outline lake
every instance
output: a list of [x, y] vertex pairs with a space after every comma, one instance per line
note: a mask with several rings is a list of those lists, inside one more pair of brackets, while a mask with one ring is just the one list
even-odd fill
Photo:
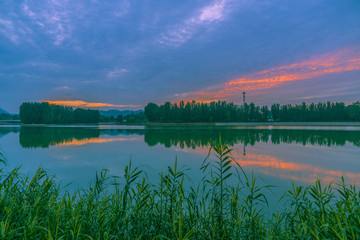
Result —
[[[300, 185], [308, 185], [313, 183], [319, 178], [326, 182], [339, 181], [342, 175], [348, 183], [356, 184], [360, 182], [360, 126], [354, 126], [239, 126], [194, 126], [178, 127], [107, 125], [85, 126], [15, 126], [0, 126], [0, 151], [4, 153], [8, 162], [7, 169], [12, 169], [21, 165], [21, 172], [32, 174], [41, 166], [56, 175], [56, 179], [63, 184], [71, 183], [67, 188], [71, 191], [80, 187], [86, 187], [94, 178], [96, 173], [104, 169], [108, 169], [110, 174], [116, 176], [123, 176], [125, 167], [131, 159], [132, 165], [145, 171], [150, 179], [158, 179], [158, 174], [162, 171], [166, 171], [168, 166], [173, 166], [176, 158], [179, 166], [184, 166], [190, 179], [187, 184], [195, 184], [202, 179], [200, 168], [207, 155], [211, 145], [218, 143], [220, 135], [223, 144], [227, 144], [233, 149], [232, 156], [234, 160], [242, 166], [246, 173], [262, 178], [266, 184], [275, 185], [273, 198], [278, 199], [280, 194], [291, 185], [292, 181]], [[215, 159], [212, 154], [210, 161]]]

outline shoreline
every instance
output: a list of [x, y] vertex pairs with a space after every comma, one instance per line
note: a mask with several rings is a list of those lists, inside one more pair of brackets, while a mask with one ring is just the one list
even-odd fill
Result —
[[216, 126], [216, 123], [146, 123], [143, 125], [148, 126], [190, 126], [188, 127], [195, 126]]
[[360, 127], [360, 122], [236, 122], [226, 123], [220, 122], [222, 123], [216, 123], [215, 126], [337, 126], [349, 126], [354, 127], [352, 126]]

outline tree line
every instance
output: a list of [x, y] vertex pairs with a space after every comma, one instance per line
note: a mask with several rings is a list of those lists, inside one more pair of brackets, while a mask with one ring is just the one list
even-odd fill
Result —
[[276, 121], [311, 122], [320, 122], [328, 121], [332, 122], [349, 121], [360, 121], [360, 102], [356, 102], [347, 106], [342, 102], [330, 103], [332, 102], [322, 103], [314, 103], [308, 104], [304, 103], [296, 105], [286, 104], [287, 105], [273, 104], [270, 108], [267, 106], [257, 106], [253, 103], [246, 103], [240, 106], [222, 101], [207, 103], [193, 101], [185, 103], [182, 101], [178, 104], [171, 104], [169, 101], [162, 105], [158, 105], [154, 103], [149, 103], [145, 108], [145, 114], [150, 122], [188, 123], [201, 122], [255, 122]]
[[346, 105], [342, 102], [338, 102], [332, 103], [331, 102], [323, 103], [315, 103], [307, 104], [303, 103], [298, 105], [294, 105], [286, 104], [288, 105], [273, 104], [271, 107], [272, 118], [277, 121], [283, 121], [306, 122], [322, 122], [329, 121], [333, 122], [350, 121], [360, 121], [360, 102], [356, 102], [350, 105]]
[[148, 121], [146, 116], [145, 116], [144, 112], [140, 112], [138, 113], [134, 113], [123, 115], [120, 114], [115, 117], [116, 116], [110, 115], [112, 116], [107, 116], [101, 115], [100, 118], [100, 122], [103, 122], [120, 123], [118, 124], [127, 123], [135, 124], [140, 123], [145, 123]]
[[179, 104], [167, 102], [162, 105], [158, 105], [154, 103], [150, 103], [145, 107], [144, 112], [122, 116], [112, 117], [100, 116], [100, 112], [96, 110], [85, 109], [54, 105], [44, 102], [40, 103], [32, 102], [25, 102], [20, 107], [20, 119], [23, 123], [30, 124], [50, 124], [73, 123], [97, 123], [101, 122], [136, 123], [154, 122], [179, 123], [192, 123], [201, 122], [205, 123], [222, 122], [264, 122], [268, 121], [293, 122], [323, 122], [360, 121], [360, 102], [356, 102], [347, 106], [342, 102], [313, 103], [309, 104], [304, 103], [296, 105], [286, 104], [287, 105], [273, 104], [270, 108], [267, 106], [257, 106], [253, 103], [240, 105], [236, 105], [231, 102], [220, 101], [208, 103], [196, 102], [195, 101], [187, 102], [181, 101]]
[[46, 102], [39, 103], [35, 102], [24, 102], [20, 107], [20, 119], [22, 123], [29, 124], [53, 124], [76, 123], [98, 123], [100, 119], [100, 113], [98, 110], [82, 109], [80, 108], [74, 109], [70, 107], [63, 106], [50, 104]]

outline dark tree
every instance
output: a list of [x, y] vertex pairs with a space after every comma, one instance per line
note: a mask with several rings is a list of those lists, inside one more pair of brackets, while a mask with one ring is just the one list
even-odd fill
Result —
[[70, 107], [56, 105], [52, 105], [46, 102], [39, 103], [33, 102], [24, 102], [20, 107], [20, 119], [22, 123], [29, 124], [46, 124], [69, 123], [98, 123], [100, 119], [100, 112], [97, 110], [84, 109], [78, 108], [74, 110]]
[[123, 119], [123, 115], [119, 114], [116, 119], [116, 122], [121, 123], [122, 123], [124, 118]]

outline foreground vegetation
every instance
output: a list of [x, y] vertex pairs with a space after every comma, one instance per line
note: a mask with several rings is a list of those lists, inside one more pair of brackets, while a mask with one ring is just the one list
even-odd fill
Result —
[[7, 173], [4, 168], [0, 168], [0, 239], [357, 239], [360, 235], [360, 192], [353, 186], [345, 184], [343, 178], [340, 184], [323, 186], [319, 180], [311, 187], [294, 186], [285, 192], [281, 200], [286, 206], [286, 210], [268, 216], [267, 196], [271, 187], [260, 182], [258, 178], [246, 174], [240, 166], [233, 167], [231, 156], [231, 149], [221, 143], [213, 148], [218, 159], [214, 162], [205, 159], [201, 169], [204, 179], [198, 186], [191, 186], [190, 181], [186, 176], [186, 169], [179, 169], [176, 162], [174, 167], [168, 167], [167, 171], [160, 174], [158, 182], [149, 182], [145, 173], [129, 164], [125, 169], [123, 178], [108, 177], [106, 171], [102, 171], [88, 189], [78, 191], [73, 194], [65, 193], [55, 181], [54, 176], [49, 175], [46, 171], [40, 168], [33, 177], [22, 175], [19, 168]]

